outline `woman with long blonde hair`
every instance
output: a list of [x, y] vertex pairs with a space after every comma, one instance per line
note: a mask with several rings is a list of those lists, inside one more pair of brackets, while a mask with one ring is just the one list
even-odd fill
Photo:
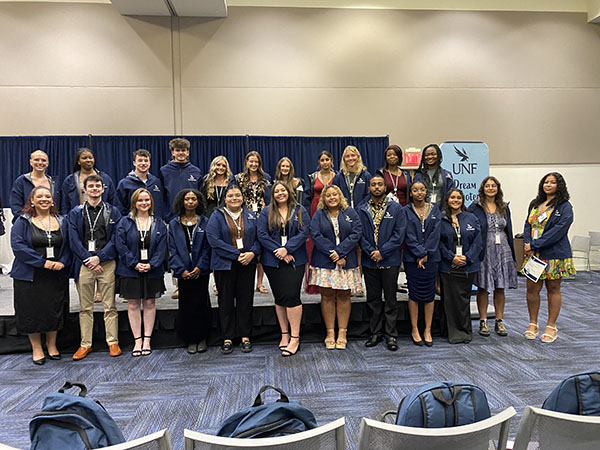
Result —
[[207, 202], [205, 216], [209, 218], [215, 208], [219, 208], [224, 206], [224, 193], [228, 185], [232, 182], [234, 177], [227, 159], [224, 155], [220, 155], [212, 159], [208, 173], [205, 176], [201, 191]]

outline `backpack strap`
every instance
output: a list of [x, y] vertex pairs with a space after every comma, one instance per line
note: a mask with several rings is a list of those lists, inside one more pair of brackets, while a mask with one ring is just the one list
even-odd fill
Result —
[[[453, 397], [447, 399], [442, 393], [442, 389], [440, 388], [432, 390], [432, 394], [436, 400], [440, 401], [444, 405], [445, 421], [445, 426], [448, 426], [448, 412], [446, 407], [452, 405], [454, 409], [454, 426], [458, 426], [458, 407], [456, 401], [462, 390], [462, 386], [454, 386], [449, 388]], [[425, 407], [423, 407], [423, 411], [426, 411]]]
[[86, 433], [84, 429], [74, 424], [59, 420], [55, 419], [46, 419], [43, 421], [47, 424], [52, 425], [56, 427], [66, 429], [77, 432], [81, 439], [86, 449], [91, 450], [93, 448]]
[[87, 388], [82, 382], [72, 381], [66, 381], [64, 385], [57, 391], [60, 393], [64, 393], [66, 389], [67, 390], [72, 388], [73, 387], [79, 387], [80, 389], [79, 396], [82, 397], [86, 397], [87, 393]]
[[264, 403], [261, 397], [262, 394], [268, 389], [272, 389], [276, 391], [280, 394], [280, 398], [276, 401], [279, 402], [289, 403], [289, 399], [283, 390], [280, 389], [269, 385], [262, 386], [258, 393], [254, 403], [252, 406], [255, 407], [263, 405]]

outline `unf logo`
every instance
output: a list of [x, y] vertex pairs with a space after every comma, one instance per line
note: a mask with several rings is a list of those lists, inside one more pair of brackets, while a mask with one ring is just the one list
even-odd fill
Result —
[[477, 170], [478, 165], [477, 162], [469, 162], [469, 156], [467, 152], [464, 148], [459, 148], [454, 144], [455, 153], [460, 159], [460, 161], [452, 164], [452, 170], [454, 175], [468, 174], [470, 175], [474, 174]]

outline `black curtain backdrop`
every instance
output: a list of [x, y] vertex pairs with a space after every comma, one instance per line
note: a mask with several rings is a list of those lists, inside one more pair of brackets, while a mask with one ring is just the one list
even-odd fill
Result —
[[[3, 206], [8, 208], [8, 201], [13, 182], [19, 175], [30, 171], [29, 154], [38, 148], [49, 154], [50, 163], [47, 173], [58, 178], [60, 183], [72, 170], [74, 152], [81, 147], [89, 147], [94, 150], [97, 167], [110, 175], [116, 185], [132, 168], [132, 152], [141, 148], [149, 150], [152, 155], [152, 166], [150, 171], [157, 176], [160, 167], [170, 160], [168, 141], [176, 136], [30, 136], [0, 137], [0, 165], [1, 169], [0, 194]], [[199, 167], [204, 175], [208, 170], [212, 159], [220, 154], [226, 156], [234, 173], [241, 171], [246, 153], [251, 150], [257, 150], [263, 158], [264, 170], [273, 176], [278, 160], [284, 156], [290, 157], [294, 165], [296, 176], [303, 177], [317, 169], [317, 156], [321, 150], [327, 150], [333, 154], [335, 162], [335, 168], [338, 169], [342, 152], [347, 145], [353, 145], [358, 148], [369, 171], [373, 174], [383, 163], [383, 152], [389, 143], [389, 136], [369, 137], [305, 137], [283, 136], [184, 136], [191, 142], [190, 161]]]

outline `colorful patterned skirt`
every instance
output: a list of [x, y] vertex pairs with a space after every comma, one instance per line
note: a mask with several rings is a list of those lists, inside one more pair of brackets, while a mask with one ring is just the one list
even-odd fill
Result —
[[[548, 264], [544, 271], [540, 276], [540, 280], [557, 280], [563, 278], [567, 278], [576, 274], [574, 263], [572, 258], [545, 260], [541, 259], [537, 253], [535, 256]], [[523, 267], [528, 262], [529, 258], [526, 257], [523, 263]], [[522, 267], [521, 272], [523, 275]]]
[[353, 293], [357, 288], [362, 287], [361, 283], [362, 279], [360, 271], [358, 267], [350, 269], [344, 269], [340, 268], [332, 269], [318, 268], [310, 265], [310, 279], [309, 284], [321, 287], [330, 288], [338, 290], [352, 290]]

